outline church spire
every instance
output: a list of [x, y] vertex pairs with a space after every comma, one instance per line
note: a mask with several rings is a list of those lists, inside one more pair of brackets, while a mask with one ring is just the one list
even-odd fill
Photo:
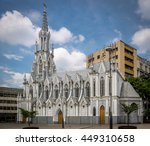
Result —
[[43, 12], [43, 16], [42, 29], [44, 31], [48, 31], [48, 27], [47, 14], [47, 7], [45, 1], [43, 4], [44, 8]]

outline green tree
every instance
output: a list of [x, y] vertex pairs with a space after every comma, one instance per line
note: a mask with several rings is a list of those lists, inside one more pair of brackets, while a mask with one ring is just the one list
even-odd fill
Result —
[[29, 111], [22, 108], [18, 108], [22, 111], [21, 112], [23, 118], [22, 122], [23, 120], [23, 124], [24, 122], [25, 124], [28, 117], [28, 124], [30, 127], [30, 122], [31, 124], [30, 119], [31, 118], [35, 117], [36, 113], [36, 111]]
[[150, 109], [145, 109], [143, 113], [144, 113], [145, 118], [148, 120], [150, 116]]
[[130, 114], [133, 112], [138, 110], [138, 105], [134, 103], [130, 104], [132, 105], [127, 105], [122, 103], [121, 105], [123, 110], [127, 115], [127, 124], [129, 127], [130, 119]]
[[148, 110], [149, 109], [150, 95], [150, 74], [143, 76], [137, 78], [131, 77], [127, 79], [131, 84], [140, 96], [141, 97], [142, 97], [144, 104], [145, 110]]

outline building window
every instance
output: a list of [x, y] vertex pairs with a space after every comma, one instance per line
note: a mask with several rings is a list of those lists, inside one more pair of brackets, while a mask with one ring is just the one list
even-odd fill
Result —
[[50, 58], [48, 62], [48, 68], [50, 73], [51, 68], [49, 67], [51, 67], [50, 64]]
[[75, 85], [75, 97], [79, 97], [79, 86], [77, 82]]
[[93, 96], [97, 95], [96, 94], [96, 90], [95, 85], [96, 87], [95, 82], [95, 78], [93, 81]]
[[93, 116], [96, 116], [96, 109], [97, 108], [93, 107]]
[[55, 98], [58, 98], [59, 92], [58, 87], [59, 86], [55, 85]]
[[101, 97], [104, 96], [105, 92], [105, 82], [103, 77], [101, 77], [100, 80], [100, 95]]
[[43, 69], [42, 65], [42, 61], [40, 57], [39, 64], [39, 73], [42, 73], [42, 67]]
[[90, 83], [88, 81], [86, 84], [86, 96], [89, 97], [90, 97]]
[[29, 93], [31, 97], [32, 99], [33, 97], [33, 88], [34, 87], [30, 86]]
[[49, 95], [48, 88], [46, 85], [45, 92], [46, 99], [48, 99]]
[[138, 105], [135, 103], [133, 103], [130, 105], [138, 109]]
[[39, 97], [40, 97], [42, 90], [42, 86], [43, 85], [39, 84]]
[[66, 83], [64, 89], [65, 98], [68, 98], [68, 85]]
[[100, 59], [100, 55], [99, 56], [98, 54], [97, 59]]

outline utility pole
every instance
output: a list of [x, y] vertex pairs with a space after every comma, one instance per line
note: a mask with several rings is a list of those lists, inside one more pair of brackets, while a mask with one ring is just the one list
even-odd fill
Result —
[[63, 82], [61, 80], [61, 84], [60, 84], [62, 89], [60, 90], [62, 90], [61, 93], [62, 91], [61, 95], [62, 93], [61, 98], [62, 96], [61, 100], [62, 110], [62, 129], [66, 128], [65, 127], [64, 118], [64, 108], [62, 107], [64, 107], [63, 94]]
[[113, 129], [113, 123], [112, 110], [112, 75], [111, 62], [111, 57], [112, 47], [110, 47], [112, 46], [108, 47], [107, 46], [106, 51], [108, 51], [109, 55], [109, 71], [110, 75], [109, 79], [110, 77], [109, 82], [109, 96], [110, 100], [109, 109], [109, 125], [110, 129]]

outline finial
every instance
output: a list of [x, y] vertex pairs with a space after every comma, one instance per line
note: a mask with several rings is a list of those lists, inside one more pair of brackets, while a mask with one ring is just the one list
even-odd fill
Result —
[[24, 81], [26, 81], [26, 74], [24, 74]]
[[54, 44], [52, 42], [52, 54], [54, 58]]
[[35, 43], [36, 49], [36, 53], [38, 50], [38, 44], [37, 39]]

